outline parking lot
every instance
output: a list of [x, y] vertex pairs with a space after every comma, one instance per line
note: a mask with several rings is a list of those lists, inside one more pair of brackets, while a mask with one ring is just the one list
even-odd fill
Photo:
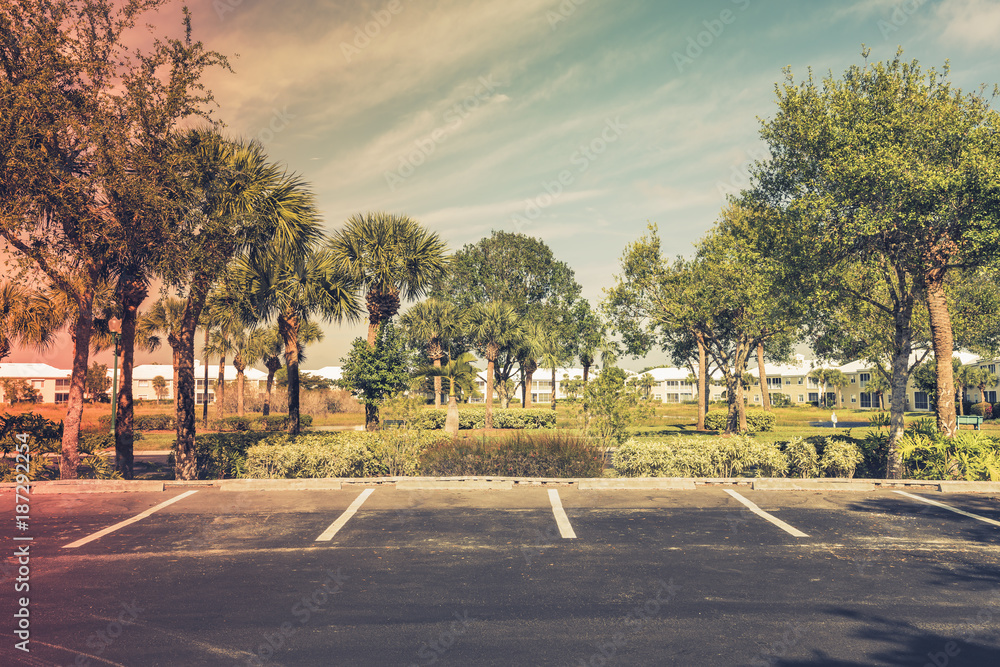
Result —
[[[1, 664], [50, 665], [828, 665], [1000, 665], [1000, 499], [994, 494], [911, 491], [768, 491], [728, 485], [684, 490], [586, 490], [570, 486], [436, 490], [354, 484], [338, 490], [236, 491], [194, 486], [157, 492], [32, 495], [31, 654], [13, 650], [11, 568], [5, 569]], [[4, 526], [14, 523], [10, 495], [4, 493]]]

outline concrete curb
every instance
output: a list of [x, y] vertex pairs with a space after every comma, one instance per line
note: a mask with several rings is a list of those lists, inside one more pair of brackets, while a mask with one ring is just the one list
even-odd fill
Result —
[[[1000, 493], [1000, 482], [976, 482], [937, 480], [904, 480], [823, 478], [817, 479], [767, 478], [547, 478], [482, 477], [395, 477], [361, 478], [183, 480], [63, 480], [32, 482], [29, 489], [32, 494], [62, 494], [144, 492], [156, 492], [196, 488], [241, 492], [306, 490], [337, 490], [377, 486], [394, 487], [400, 490], [511, 490], [515, 488], [560, 487], [584, 490], [689, 490], [714, 486], [741, 486], [759, 490], [842, 491], [861, 491], [903, 489], [952, 493]], [[16, 483], [0, 483], [0, 493], [15, 490]]]

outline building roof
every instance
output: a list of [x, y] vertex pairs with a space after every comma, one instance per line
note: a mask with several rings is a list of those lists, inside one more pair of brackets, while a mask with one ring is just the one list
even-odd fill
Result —
[[67, 378], [71, 376], [71, 370], [58, 369], [47, 364], [41, 363], [0, 363], [0, 377], [5, 378], [41, 379], [50, 378]]
[[328, 366], [317, 370], [302, 370], [301, 373], [309, 373], [310, 375], [317, 376], [330, 380], [340, 380], [342, 377], [342, 367], [338, 366]]

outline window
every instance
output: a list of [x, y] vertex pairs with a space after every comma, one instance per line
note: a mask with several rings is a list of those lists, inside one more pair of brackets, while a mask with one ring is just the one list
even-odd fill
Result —
[[62, 388], [66, 388], [70, 387], [71, 379], [69, 378], [61, 378], [56, 380], [56, 389]]
[[45, 383], [45, 379], [34, 379], [30, 381], [33, 388], [40, 389], [44, 388]]
[[798, 402], [802, 403], [803, 401], [804, 403], [804, 396], [800, 394], [799, 396], [798, 394]]
[[803, 379], [801, 378], [798, 379], [798, 384], [801, 385], [803, 384]]
[[808, 398], [809, 402], [814, 403], [818, 403], [819, 401], [819, 393], [815, 392], [811, 392], [808, 394]]
[[653, 399], [657, 401], [661, 401], [662, 403], [662, 395], [660, 394], [653, 394]]
[[860, 383], [861, 387], [865, 387], [871, 379], [871, 375], [868, 373], [860, 373]]
[[857, 397], [853, 395], [851, 397], [851, 401], [852, 403], [856, 403], [857, 401]]
[[759, 403], [761, 399], [761, 397], [759, 394], [755, 394], [753, 398], [755, 403]]
[[997, 391], [985, 391], [985, 398], [986, 402], [992, 403], [996, 403], [997, 399]]
[[785, 384], [787, 385], [791, 385], [791, 380], [792, 379], [788, 378], [785, 380]]
[[680, 385], [679, 381], [674, 380], [676, 381], [668, 381], [667, 380], [666, 385], [672, 387], [676, 387]]
[[856, 379], [855, 376], [851, 376], [850, 382], [852, 383], [850, 384], [854, 384], [856, 383]]
[[767, 378], [767, 384], [770, 386], [776, 386], [780, 387], [782, 384], [782, 380], [779, 376], [774, 378]]
[[68, 403], [69, 393], [57, 392], [55, 395], [55, 401], [58, 405], [58, 403]]
[[811, 387], [818, 387], [819, 383], [817, 379], [812, 377], [808, 378], [808, 386]]
[[914, 393], [914, 408], [917, 410], [929, 410], [928, 395], [926, 392], [918, 392], [920, 391]]
[[664, 402], [671, 403], [679, 403], [680, 401], [679, 394], [673, 393], [667, 393], [666, 396], [666, 401]]
[[988, 368], [989, 373], [991, 373], [995, 374], [996, 372], [996, 365], [994, 364], [990, 364], [989, 363]]
[[861, 408], [872, 408], [874, 404], [873, 398], [875, 394], [869, 393], [863, 393], [860, 395], [861, 399], [860, 404]]
[[148, 380], [139, 380], [138, 382], [138, 386], [141, 387], [149, 387], [150, 385], [150, 381]]

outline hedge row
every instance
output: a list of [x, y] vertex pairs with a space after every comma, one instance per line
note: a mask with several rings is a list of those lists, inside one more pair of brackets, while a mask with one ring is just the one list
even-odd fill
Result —
[[397, 430], [395, 431], [361, 432], [353, 431], [316, 433], [297, 436], [272, 435], [247, 449], [244, 476], [250, 478], [307, 478], [340, 477], [401, 476], [417, 474], [420, 456], [423, 450], [441, 439], [437, 434]]
[[[233, 416], [215, 420], [211, 423], [214, 429], [220, 431], [238, 432], [259, 431], [280, 431], [287, 428], [288, 420], [288, 414], [272, 414], [268, 416]], [[310, 428], [313, 422], [313, 415], [299, 414], [299, 425], [304, 428]]]
[[617, 449], [615, 457], [615, 468], [622, 477], [781, 477], [786, 475], [808, 477], [818, 476], [820, 472], [833, 477], [852, 477], [863, 458], [860, 448], [849, 442], [828, 438], [821, 441], [822, 457], [813, 441], [798, 438], [786, 443], [763, 443], [747, 436], [708, 439], [691, 437], [680, 437], [664, 442], [639, 442], [631, 440]]
[[[748, 431], [754, 432], [773, 431], [777, 419], [773, 413], [761, 410], [747, 410], [746, 415]], [[721, 431], [725, 430], [728, 419], [728, 411], [722, 410], [708, 411], [705, 420], [705, 428], [708, 430]]]
[[[146, 415], [134, 415], [133, 420], [133, 430], [138, 431], [165, 430], [170, 430], [176, 427], [175, 415], [171, 414], [150, 414]], [[104, 415], [99, 418], [99, 422], [102, 428], [110, 429], [111, 423], [111, 415]]]
[[[493, 427], [499, 429], [531, 429], [554, 428], [556, 423], [556, 412], [546, 408], [499, 409], [493, 409]], [[447, 410], [443, 409], [424, 409], [410, 424], [411, 428], [428, 430], [444, 428]], [[465, 430], [485, 428], [485, 406], [459, 409], [459, 428]]]

